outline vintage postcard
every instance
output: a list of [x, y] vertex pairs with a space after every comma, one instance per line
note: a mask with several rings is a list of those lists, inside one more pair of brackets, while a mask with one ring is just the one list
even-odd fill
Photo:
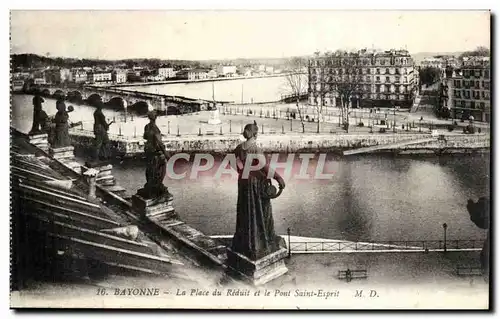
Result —
[[490, 11], [21, 11], [10, 11], [11, 144], [10, 150], [11, 206], [11, 308], [301, 309], [490, 309], [490, 180], [491, 94]]

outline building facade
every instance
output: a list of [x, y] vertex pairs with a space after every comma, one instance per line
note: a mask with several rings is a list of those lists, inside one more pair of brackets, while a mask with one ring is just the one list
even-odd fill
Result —
[[173, 68], [169, 67], [160, 67], [158, 70], [158, 75], [164, 79], [171, 78], [175, 77], [175, 73]]
[[309, 104], [316, 105], [321, 103], [325, 106], [340, 106], [342, 101], [337, 87], [349, 85], [353, 88], [349, 103], [350, 107], [411, 107], [418, 87], [418, 76], [413, 59], [407, 50], [369, 51], [365, 49], [350, 53], [341, 51], [319, 55], [309, 61], [308, 74], [308, 94]]
[[72, 69], [71, 72], [71, 82], [76, 83], [83, 83], [87, 82], [87, 73], [85, 70], [81, 69]]
[[491, 82], [490, 63], [489, 58], [483, 57], [473, 57], [469, 58], [464, 58], [462, 66], [459, 72], [454, 72], [452, 76], [446, 80], [447, 90], [447, 105], [450, 109], [451, 117], [455, 119], [461, 119], [468, 120], [470, 116], [473, 116], [475, 121], [490, 122], [491, 118]]
[[90, 83], [111, 83], [112, 81], [112, 73], [110, 72], [102, 71], [104, 72], [99, 72], [95, 71], [97, 72], [89, 72], [87, 75], [87, 81]]
[[126, 83], [127, 81], [127, 75], [126, 71], [120, 70], [114, 70], [112, 73], [112, 80], [113, 82], [118, 84], [121, 83]]
[[237, 72], [236, 70], [236, 66], [229, 66], [219, 65], [221, 66], [217, 66], [217, 72], [218, 76], [223, 77], [230, 77], [235, 76]]
[[59, 69], [50, 69], [45, 71], [45, 73], [46, 83], [57, 84], [66, 83], [64, 82], [69, 82], [71, 78], [71, 71], [68, 69], [63, 68]]
[[187, 75], [188, 80], [194, 80], [207, 79], [209, 70], [208, 69], [204, 69], [198, 68], [200, 69], [194, 69], [188, 70]]

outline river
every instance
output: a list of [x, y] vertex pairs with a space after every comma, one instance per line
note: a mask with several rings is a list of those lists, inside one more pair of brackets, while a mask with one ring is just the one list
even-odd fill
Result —
[[[403, 240], [438, 240], [443, 238], [442, 224], [447, 222], [448, 239], [479, 239], [485, 237], [485, 231], [478, 228], [470, 221], [466, 208], [467, 199], [487, 195], [489, 191], [490, 174], [489, 155], [422, 158], [395, 158], [384, 156], [365, 156], [344, 158], [327, 157], [329, 171], [333, 172], [333, 178], [327, 181], [309, 180], [299, 182], [290, 180], [282, 196], [273, 201], [273, 213], [277, 231], [283, 235], [290, 226], [292, 235], [368, 241]], [[235, 180], [218, 180], [205, 176], [194, 180], [164, 180], [174, 196], [174, 206], [183, 220], [207, 234], [232, 234], [235, 229], [237, 185]], [[114, 164], [113, 170], [118, 183], [133, 193], [145, 183], [145, 164], [139, 161], [126, 161]], [[11, 117], [13, 126], [25, 132], [30, 131], [32, 111], [31, 97], [17, 94], [13, 99]], [[79, 106], [71, 116], [74, 121], [83, 120], [91, 124], [93, 107]], [[51, 115], [55, 114], [55, 101], [47, 98], [43, 108]], [[113, 111], [105, 110], [107, 118], [118, 114]]]
[[210, 100], [214, 97], [217, 101], [231, 101], [237, 103], [254, 103], [274, 101], [280, 100], [282, 94], [290, 94], [290, 90], [287, 86], [285, 77], [279, 76], [277, 77], [270, 77], [256, 78], [201, 82], [179, 83], [163, 84], [139, 86], [125, 86], [120, 88], [152, 93], [180, 96]]

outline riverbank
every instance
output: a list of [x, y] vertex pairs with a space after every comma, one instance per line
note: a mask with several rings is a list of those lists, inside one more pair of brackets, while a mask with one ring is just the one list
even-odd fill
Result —
[[211, 82], [222, 81], [229, 81], [233, 80], [252, 79], [265, 78], [282, 77], [287, 74], [271, 74], [273, 75], [251, 76], [225, 77], [190, 80], [187, 79], [181, 80], [155, 81], [151, 82], [129, 83], [118, 84], [106, 85], [106, 87], [130, 87], [140, 86], [159, 85], [166, 84], [189, 83]]
[[[490, 144], [490, 137], [486, 134], [467, 135], [463, 134], [443, 134], [439, 137], [432, 138], [430, 134], [400, 134], [396, 133], [348, 134], [305, 134], [289, 133], [283, 134], [278, 133], [258, 136], [257, 144], [265, 152], [291, 153], [296, 152], [322, 152], [340, 154], [344, 151], [366, 147], [385, 146], [383, 149], [367, 152], [367, 154], [382, 153], [409, 155], [420, 155], [469, 154], [489, 152]], [[203, 152], [208, 153], [227, 153], [233, 151], [242, 140], [240, 134], [220, 135], [216, 133], [210, 133], [210, 135], [190, 136], [164, 136], [163, 141], [168, 151], [174, 153], [184, 152], [189, 153]], [[136, 137], [122, 137], [111, 137], [113, 150], [115, 155], [124, 158], [142, 156], [144, 145], [144, 139]], [[71, 132], [75, 148], [90, 150], [94, 141], [94, 136], [92, 132], [84, 131], [75, 128]], [[416, 144], [392, 147], [390, 145], [410, 141]]]

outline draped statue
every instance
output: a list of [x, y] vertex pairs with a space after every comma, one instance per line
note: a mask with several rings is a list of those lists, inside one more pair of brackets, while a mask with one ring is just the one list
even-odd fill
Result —
[[143, 188], [138, 191], [138, 194], [144, 198], [148, 199], [160, 197], [164, 195], [171, 199], [172, 195], [168, 192], [168, 188], [164, 186], [163, 181], [166, 174], [166, 160], [168, 156], [162, 141], [161, 132], [156, 123], [157, 116], [155, 111], [151, 111], [147, 113], [150, 121], [146, 126], [145, 125], [143, 138], [146, 140], [144, 148], [144, 151], [147, 163], [146, 170], [146, 183]]
[[54, 121], [55, 125], [52, 144], [52, 148], [58, 148], [71, 146], [71, 139], [69, 133], [69, 126], [70, 128], [69, 119], [69, 113], [73, 111], [73, 107], [71, 105], [67, 111], [64, 100], [60, 99], [56, 103], [56, 107], [58, 111], [54, 117]]
[[[243, 175], [244, 170], [240, 164], [245, 165], [247, 157], [252, 153], [254, 158], [259, 154], [263, 155], [256, 143], [258, 128], [257, 123], [245, 125], [243, 134], [246, 139], [246, 141], [238, 145], [235, 150], [236, 157], [239, 161], [237, 169], [239, 177], [238, 182], [237, 214], [236, 229], [231, 248], [233, 251], [243, 255], [252, 260], [257, 260], [278, 250], [279, 249], [280, 239], [275, 232], [272, 212], [271, 199], [280, 195], [285, 186], [284, 180], [279, 174], [275, 172], [272, 178], [278, 180], [280, 192], [276, 195], [276, 189], [271, 185], [271, 180], [267, 178], [269, 170], [269, 164], [266, 159], [266, 164], [261, 170], [252, 172], [247, 176]], [[264, 155], [258, 159], [253, 159], [252, 165], [256, 165], [259, 160], [265, 160]]]
[[115, 122], [113, 121], [108, 123], [102, 111], [103, 105], [101, 101], [97, 106], [96, 110], [93, 115], [94, 115], [94, 125], [93, 129], [95, 137], [94, 144], [94, 160], [108, 160], [111, 156], [110, 143], [108, 135], [109, 126]]
[[44, 100], [37, 92], [33, 99], [33, 108], [34, 106], [33, 114], [33, 118], [32, 127], [29, 133], [30, 135], [39, 134], [49, 134], [51, 126], [51, 121], [47, 114], [42, 107]]

